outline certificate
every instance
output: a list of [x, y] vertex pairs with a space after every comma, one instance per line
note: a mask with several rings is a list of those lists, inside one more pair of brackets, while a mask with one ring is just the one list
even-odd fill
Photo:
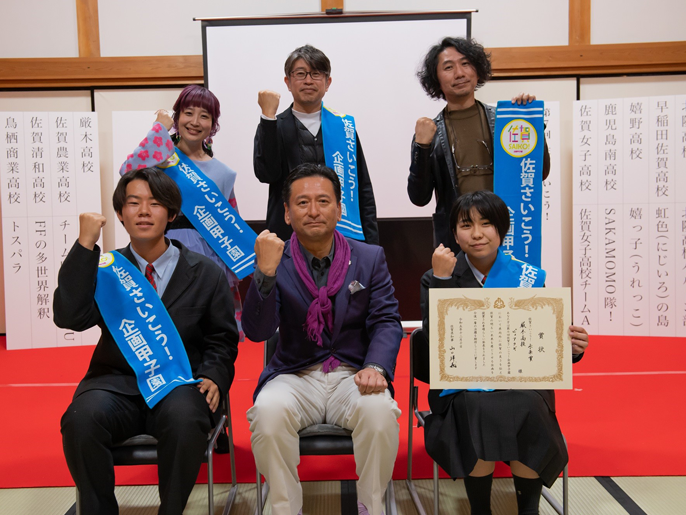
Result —
[[572, 351], [568, 328], [571, 322], [571, 296], [569, 288], [434, 288], [429, 291], [430, 307], [430, 384], [432, 389], [572, 389]]

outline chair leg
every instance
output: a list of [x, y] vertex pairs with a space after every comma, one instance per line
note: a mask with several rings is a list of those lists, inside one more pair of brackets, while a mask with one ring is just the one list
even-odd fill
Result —
[[433, 465], [433, 473], [434, 495], [434, 515], [439, 515], [439, 470], [438, 465], [434, 460]]
[[230, 403], [227, 406], [227, 418], [226, 425], [228, 433], [230, 460], [231, 474], [231, 486], [225, 506], [223, 511], [223, 515], [229, 515], [236, 497], [238, 485], [237, 486], [234, 444], [232, 426], [230, 415]]
[[214, 506], [213, 483], [213, 448], [209, 448], [207, 453], [208, 457], [208, 505], [209, 515], [214, 515]]
[[262, 493], [261, 475], [258, 469], [256, 475], [256, 508], [255, 515], [262, 515], [263, 512]]
[[265, 480], [264, 487], [262, 485], [261, 475], [258, 469], [256, 475], [257, 494], [255, 515], [262, 515], [264, 506], [269, 492], [269, 485]]
[[394, 489], [394, 484], [392, 478], [389, 482], [385, 495], [385, 515], [397, 515], [397, 510]]
[[566, 465], [563, 471], [563, 515], [569, 515], [569, 493], [568, 472], [568, 468]]

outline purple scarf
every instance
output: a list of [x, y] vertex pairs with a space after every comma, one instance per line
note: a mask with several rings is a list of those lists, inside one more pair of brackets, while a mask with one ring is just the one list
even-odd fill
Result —
[[[339, 231], [334, 230], [334, 256], [330, 268], [327, 280], [327, 285], [318, 289], [309, 271], [295, 232], [291, 236], [290, 247], [296, 270], [307, 289], [314, 298], [308, 309], [306, 320], [303, 326], [309, 339], [322, 348], [323, 343], [321, 335], [325, 326], [331, 331], [333, 326], [333, 306], [330, 298], [335, 296], [343, 285], [350, 262], [350, 248], [345, 238]], [[323, 372], [328, 373], [340, 365], [340, 361], [331, 355], [323, 364]]]

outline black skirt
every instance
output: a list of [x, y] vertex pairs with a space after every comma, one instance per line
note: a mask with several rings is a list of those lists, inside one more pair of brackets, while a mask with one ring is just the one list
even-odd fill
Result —
[[[486, 461], [510, 461], [517, 460], [537, 472], [545, 486], [550, 487], [562, 471], [568, 461], [566, 446], [554, 412], [539, 392], [531, 390], [502, 390], [491, 392], [477, 392], [463, 391], [448, 397], [438, 398], [439, 391], [432, 390], [428, 396], [433, 413], [427, 417], [425, 431], [425, 446], [428, 453], [453, 479], [466, 476], [472, 471], [478, 459]], [[549, 397], [553, 392], [545, 392]]]

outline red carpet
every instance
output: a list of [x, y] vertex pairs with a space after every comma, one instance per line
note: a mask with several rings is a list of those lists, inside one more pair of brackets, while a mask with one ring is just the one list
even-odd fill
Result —
[[[594, 337], [588, 354], [575, 368], [575, 390], [557, 392], [558, 419], [568, 441], [570, 456], [570, 474], [576, 476], [686, 475], [686, 444], [684, 437], [685, 420], [683, 395], [686, 390], [686, 339], [614, 337]], [[93, 347], [5, 351], [4, 336], [0, 342], [0, 486], [5, 488], [73, 485], [62, 454], [59, 421], [88, 365]], [[245, 417], [262, 363], [262, 344], [241, 343], [231, 395], [238, 476], [240, 482], [254, 482], [254, 464], [250, 449], [248, 425]], [[400, 448], [395, 470], [395, 479], [405, 478], [407, 465], [408, 345], [404, 340], [397, 367], [396, 397], [402, 410]], [[336, 458], [335, 467], [327, 457], [303, 457], [300, 470], [302, 480], [350, 479], [354, 477], [353, 457]], [[117, 484], [156, 484], [156, 467], [119, 467], [117, 471]], [[424, 451], [422, 430], [415, 430], [414, 477], [431, 477], [431, 463]], [[230, 481], [229, 456], [219, 455], [217, 459], [217, 475], [220, 482]], [[420, 394], [420, 399], [426, 399], [425, 387]], [[496, 470], [506, 474], [507, 467]], [[203, 469], [201, 480], [207, 475]]]

